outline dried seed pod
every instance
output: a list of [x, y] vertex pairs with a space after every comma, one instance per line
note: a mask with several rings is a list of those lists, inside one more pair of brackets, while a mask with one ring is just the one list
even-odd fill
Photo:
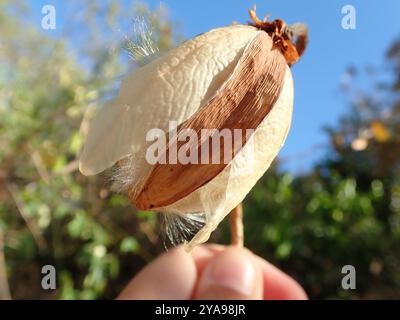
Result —
[[[233, 72], [213, 97], [197, 112], [190, 118], [179, 126], [178, 134], [185, 130], [190, 129], [200, 133], [200, 129], [216, 129], [220, 132], [225, 129], [232, 130], [231, 137], [234, 135], [233, 130], [238, 128], [244, 134], [241, 140], [242, 144], [228, 146], [232, 151], [232, 159], [237, 153], [241, 145], [245, 144], [247, 138], [245, 134], [246, 129], [256, 129], [272, 108], [278, 98], [281, 91], [286, 70], [286, 63], [281, 53], [276, 50], [272, 50], [272, 40], [265, 32], [258, 32], [254, 38], [244, 50]], [[145, 210], [167, 206], [183, 198], [212, 179], [225, 168], [227, 164], [223, 158], [225, 145], [220, 144], [220, 161], [216, 164], [209, 163], [205, 164], [197, 163], [156, 164], [153, 168], [144, 185], [137, 196], [133, 193], [130, 197], [135, 206]], [[209, 139], [198, 134], [195, 148], [192, 152], [200, 153], [204, 144], [209, 144]], [[172, 137], [172, 144], [166, 151], [170, 149], [179, 150], [186, 142]]]
[[[188, 248], [205, 241], [223, 218], [240, 203], [269, 166], [283, 144], [290, 126], [293, 101], [293, 84], [289, 65], [297, 61], [299, 55], [294, 44], [286, 36], [285, 25], [276, 20], [270, 24], [247, 26], [238, 25], [212, 30], [184, 43], [163, 56], [138, 69], [124, 79], [118, 97], [99, 110], [89, 122], [85, 145], [80, 161], [80, 169], [83, 174], [96, 174], [119, 162], [119, 177], [133, 204], [140, 209], [152, 209], [168, 214], [192, 218], [194, 214], [202, 216], [205, 224], [189, 243]], [[202, 146], [210, 146], [210, 142], [200, 134], [188, 144], [179, 138], [181, 133], [188, 131], [198, 133], [203, 129], [227, 130], [233, 134], [235, 130], [241, 130], [241, 144], [229, 143], [231, 160], [227, 162], [219, 156], [217, 163], [149, 163], [146, 155], [151, 145], [147, 140], [149, 131], [155, 128], [167, 132], [169, 140], [159, 156], [167, 159], [173, 151], [189, 146], [188, 150], [201, 157]], [[220, 144], [217, 151], [211, 146], [212, 153], [222, 150], [226, 145]], [[178, 128], [169, 128], [170, 121], [175, 121]], [[252, 134], [243, 133], [252, 128]]]

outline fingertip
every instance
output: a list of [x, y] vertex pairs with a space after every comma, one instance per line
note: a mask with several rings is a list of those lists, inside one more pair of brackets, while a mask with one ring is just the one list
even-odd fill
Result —
[[297, 281], [270, 263], [257, 256], [257, 259], [261, 267], [263, 275], [264, 289], [264, 300], [307, 300], [308, 298], [307, 294]]
[[[196, 299], [223, 299], [227, 300], [234, 299], [260, 299], [262, 296], [262, 273], [253, 256], [246, 249], [230, 246], [223, 250], [219, 250], [209, 257], [203, 271], [199, 274], [199, 282], [194, 295]], [[203, 255], [203, 259], [207, 254], [205, 250], [199, 250]]]
[[195, 264], [190, 254], [186, 253], [181, 245], [161, 255], [139, 272], [130, 282], [116, 299], [126, 299], [130, 300], [141, 299], [145, 300], [150, 299], [158, 300], [159, 299], [166, 299], [175, 300], [190, 299], [196, 282], [197, 273]]
[[195, 263], [198, 273], [201, 274], [204, 268], [208, 263], [215, 255], [216, 254], [220, 252], [226, 248], [226, 246], [214, 244], [204, 244], [206, 245], [201, 245], [194, 248], [191, 252], [191, 254]]

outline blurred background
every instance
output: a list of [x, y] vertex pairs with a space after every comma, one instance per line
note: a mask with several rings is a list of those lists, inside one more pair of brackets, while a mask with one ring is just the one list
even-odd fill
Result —
[[[135, 37], [133, 19], [142, 15], [148, 20], [159, 48], [166, 50], [195, 35], [237, 21], [248, 22], [247, 9], [252, 7], [254, 1], [152, 1], [142, 2], [120, 1], [12, 1], [0, 0], [0, 298], [81, 299], [113, 299], [133, 275], [164, 250], [158, 215], [150, 212], [135, 211], [124, 196], [111, 192], [106, 174], [86, 178], [78, 172], [76, 156], [82, 145], [79, 129], [84, 112], [90, 106], [99, 106], [116, 92], [121, 79], [134, 65], [125, 47]], [[310, 31], [310, 44], [300, 62], [292, 68], [295, 81], [295, 110], [292, 130], [279, 157], [244, 201], [245, 245], [298, 280], [312, 299], [347, 299], [400, 298], [400, 23], [398, 17], [400, 2], [395, 0], [367, 1], [351, 1], [356, 13], [356, 28], [348, 30], [342, 27], [344, 1], [287, 1], [258, 1], [256, 10], [261, 17], [268, 13], [292, 23], [299, 21], [308, 24]], [[57, 271], [57, 290], [44, 291], [41, 287], [41, 267], [47, 264], [54, 265]], [[344, 290], [341, 286], [343, 265], [353, 265], [357, 273], [357, 290]], [[56, 29], [42, 28], [42, 7], [49, 4], [56, 9]], [[212, 236], [214, 242], [229, 243], [228, 225], [224, 222]]]

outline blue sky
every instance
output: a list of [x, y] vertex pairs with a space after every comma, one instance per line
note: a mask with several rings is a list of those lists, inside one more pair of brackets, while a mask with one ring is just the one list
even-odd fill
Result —
[[[296, 22], [304, 22], [309, 26], [310, 43], [303, 57], [292, 69], [295, 82], [295, 109], [291, 131], [280, 157], [291, 159], [283, 164], [285, 168], [298, 173], [308, 169], [324, 152], [324, 148], [306, 152], [314, 147], [327, 141], [321, 127], [327, 125], [335, 125], [339, 116], [343, 115], [348, 107], [347, 100], [341, 93], [339, 87], [341, 79], [347, 67], [352, 66], [363, 68], [370, 65], [384, 68], [384, 55], [390, 43], [400, 35], [400, 0], [369, 0], [345, 1], [335, 0], [273, 1], [205, 0], [199, 1], [165, 0], [161, 2], [169, 9], [170, 17], [180, 24], [180, 31], [187, 39], [213, 28], [227, 25], [234, 21], [243, 22], [248, 21], [247, 9], [257, 2], [257, 12], [260, 17], [272, 12], [271, 18], [281, 18], [290, 24]], [[346, 30], [341, 27], [342, 7], [349, 4], [356, 8], [356, 30]], [[62, 1], [37, 1], [34, 6], [40, 15], [40, 7], [44, 4], [53, 4], [58, 8], [66, 6]], [[145, 2], [152, 8], [158, 7], [161, 1], [149, 0]], [[62, 14], [57, 9], [58, 23], [63, 23]]]

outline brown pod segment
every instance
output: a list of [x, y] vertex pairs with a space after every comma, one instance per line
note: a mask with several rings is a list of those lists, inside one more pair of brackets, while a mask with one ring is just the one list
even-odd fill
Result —
[[[178, 127], [177, 136], [172, 137], [165, 152], [167, 164], [156, 163], [152, 168], [143, 185], [142, 189], [138, 192], [132, 189], [128, 191], [129, 198], [137, 208], [144, 210], [168, 206], [188, 195], [210, 181], [224, 169], [227, 164], [224, 160], [224, 150], [223, 138], [220, 144], [220, 161], [214, 164], [211, 159], [213, 152], [209, 137], [200, 134], [202, 129], [216, 129], [219, 133], [224, 129], [231, 130], [231, 136], [234, 137], [233, 129], [242, 129], [242, 144], [232, 143], [230, 150], [232, 158], [237, 154], [250, 137], [246, 135], [246, 129], [256, 129], [273, 107], [279, 96], [282, 88], [287, 65], [284, 57], [279, 50], [274, 48], [270, 36], [264, 32], [259, 32], [245, 49], [232, 74], [212, 98], [197, 112], [190, 118]], [[181, 150], [182, 145], [187, 145], [187, 141], [178, 141], [177, 137], [186, 129], [193, 129], [197, 134], [196, 142], [190, 151], [198, 154], [199, 163], [177, 164], [168, 163], [168, 157], [170, 150]], [[203, 148], [207, 143], [210, 151], [208, 164], [202, 163], [200, 153]]]

